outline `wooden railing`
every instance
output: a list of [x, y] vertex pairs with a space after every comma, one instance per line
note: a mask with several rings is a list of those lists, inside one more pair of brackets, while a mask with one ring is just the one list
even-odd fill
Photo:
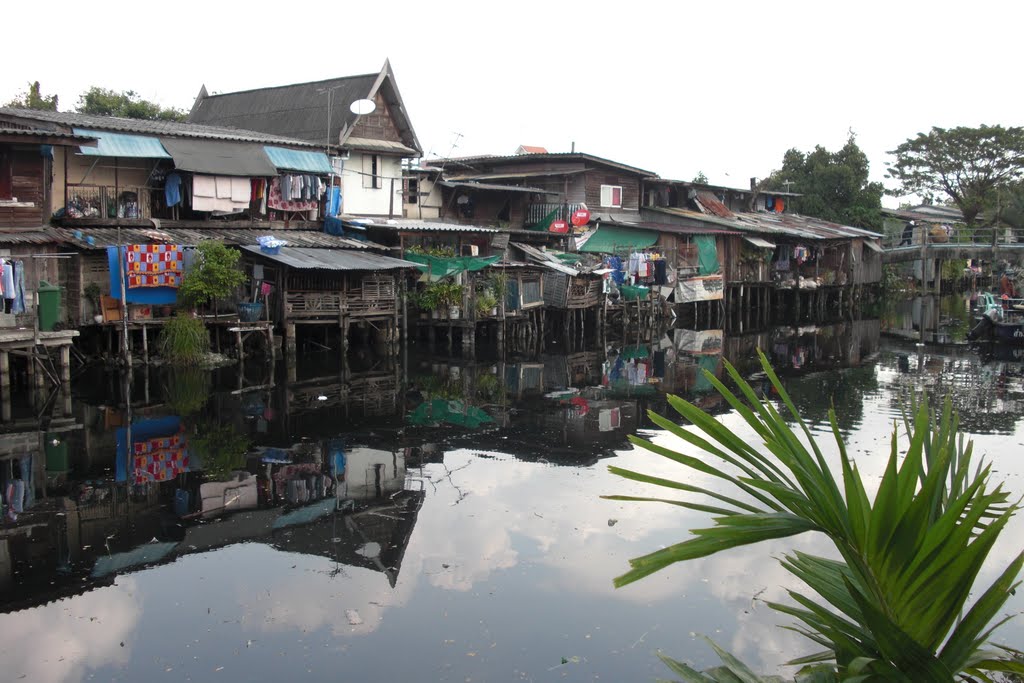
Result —
[[135, 219], [152, 217], [151, 202], [151, 193], [155, 188], [143, 186], [124, 186], [116, 188], [98, 185], [67, 184], [67, 200], [65, 208], [65, 217], [73, 219], [86, 218], [95, 218], [110, 219], [114, 218]]

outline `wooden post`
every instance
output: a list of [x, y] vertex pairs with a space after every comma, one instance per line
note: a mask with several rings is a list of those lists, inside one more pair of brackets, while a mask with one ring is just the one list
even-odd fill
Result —
[[70, 383], [70, 344], [64, 344], [59, 347], [60, 359], [60, 375], [62, 383], [66, 385]]
[[148, 336], [148, 332], [146, 323], [142, 323], [142, 335], [143, 355], [144, 363], [148, 365], [149, 361]]

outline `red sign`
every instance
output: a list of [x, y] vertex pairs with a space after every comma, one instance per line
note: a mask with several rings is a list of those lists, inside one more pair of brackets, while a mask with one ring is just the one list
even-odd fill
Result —
[[553, 233], [567, 233], [569, 229], [568, 223], [564, 220], [555, 220], [550, 224], [549, 231]]
[[587, 224], [590, 220], [590, 214], [588, 210], [582, 208], [575, 211], [571, 216], [571, 221], [573, 225], [579, 227]]

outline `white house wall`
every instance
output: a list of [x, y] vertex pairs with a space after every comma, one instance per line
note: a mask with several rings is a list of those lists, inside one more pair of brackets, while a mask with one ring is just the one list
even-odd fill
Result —
[[401, 158], [379, 155], [379, 172], [382, 187], [378, 188], [363, 187], [363, 153], [353, 151], [345, 162], [342, 174], [342, 210], [344, 214], [374, 216], [389, 216], [389, 208], [395, 217], [402, 217], [403, 210]]
[[403, 452], [393, 453], [389, 451], [360, 447], [345, 450], [345, 481], [340, 484], [342, 497], [362, 500], [376, 497], [377, 468], [380, 467], [381, 492], [384, 495], [403, 490], [406, 470]]

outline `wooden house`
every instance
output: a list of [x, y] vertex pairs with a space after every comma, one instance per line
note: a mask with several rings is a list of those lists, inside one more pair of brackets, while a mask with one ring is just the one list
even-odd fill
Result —
[[569, 221], [573, 212], [586, 206], [594, 218], [616, 218], [622, 220], [637, 220], [641, 202], [641, 186], [644, 179], [657, 176], [653, 172], [589, 154], [570, 152], [566, 153], [537, 153], [502, 156], [483, 156], [428, 160], [431, 166], [444, 168], [443, 180], [455, 188], [472, 189], [472, 183], [518, 187], [532, 199], [524, 208], [522, 216], [509, 213], [507, 219], [511, 228], [541, 227], [544, 232], [553, 220]]
[[317, 81], [211, 95], [203, 85], [189, 114], [188, 121], [193, 124], [233, 127], [305, 142], [319, 149], [327, 149], [338, 181], [341, 199], [339, 212], [348, 215], [386, 217], [402, 216], [403, 160], [421, 156], [422, 152], [389, 62], [385, 63], [379, 72]]
[[405, 282], [405, 272], [415, 268], [415, 263], [373, 253], [367, 248], [326, 249], [285, 246], [270, 252], [258, 246], [242, 245], [243, 259], [255, 285], [274, 293], [266, 311], [270, 321], [284, 331], [286, 349], [293, 353], [298, 349], [297, 331], [303, 327], [312, 339], [317, 339], [316, 329], [323, 331], [324, 347], [330, 348], [330, 339], [339, 339], [341, 349], [348, 349], [353, 328], [358, 328], [367, 340], [384, 342], [394, 353], [399, 336], [401, 292]]

